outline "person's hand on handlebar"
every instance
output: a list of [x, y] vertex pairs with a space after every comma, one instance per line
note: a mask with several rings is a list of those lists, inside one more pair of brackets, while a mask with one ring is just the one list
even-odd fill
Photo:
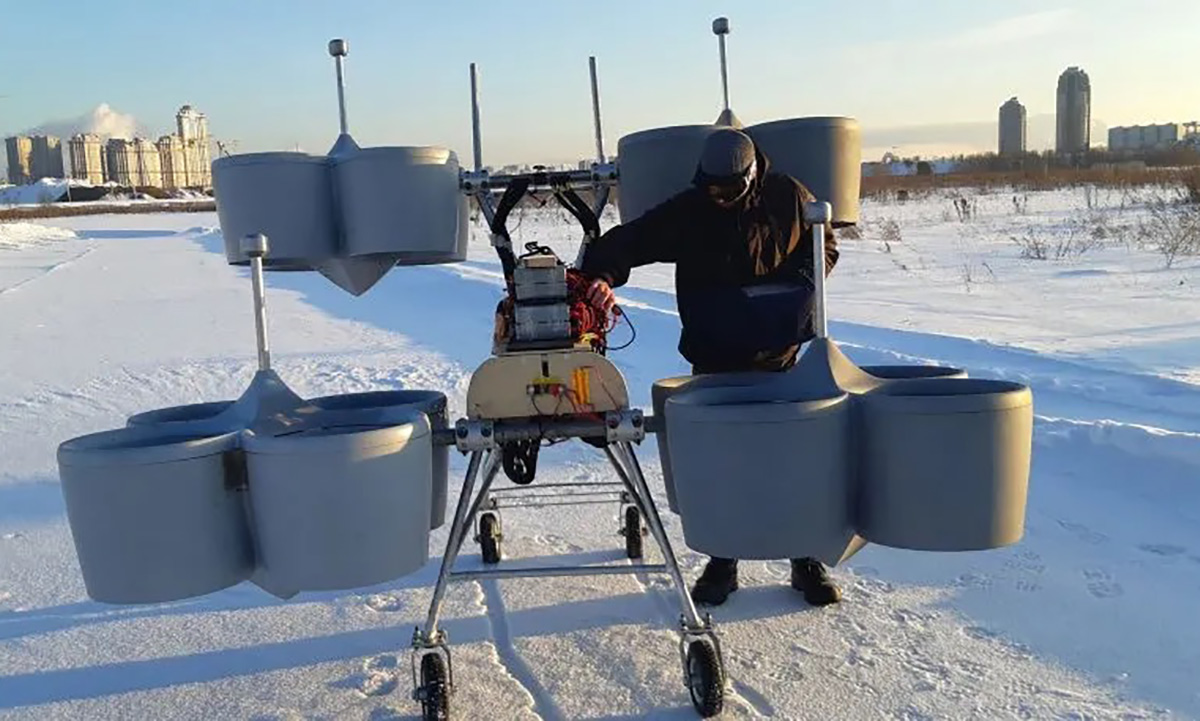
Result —
[[601, 278], [597, 278], [592, 282], [587, 291], [586, 298], [592, 305], [606, 313], [612, 311], [616, 304], [616, 298], [613, 290], [607, 281]]

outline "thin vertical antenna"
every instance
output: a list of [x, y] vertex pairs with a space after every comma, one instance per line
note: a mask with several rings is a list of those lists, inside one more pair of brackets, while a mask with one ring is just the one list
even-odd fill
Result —
[[348, 133], [348, 126], [346, 106], [345, 102], [343, 58], [348, 54], [348, 43], [343, 39], [335, 39], [330, 41], [328, 47], [329, 53], [335, 60], [340, 128], [340, 132], [343, 136]]
[[269, 347], [267, 333], [266, 302], [263, 275], [263, 260], [269, 250], [268, 237], [260, 233], [243, 237], [241, 245], [243, 252], [250, 258], [259, 371], [269, 371], [271, 367]]
[[719, 44], [721, 76], [722, 83], [724, 110], [728, 112], [730, 108], [727, 70], [726, 41], [725, 36], [729, 34], [730, 30], [728, 19], [723, 17], [719, 17], [714, 20], [712, 26], [712, 32], [718, 36]]
[[589, 56], [589, 63], [595, 136], [597, 163], [606, 163], [603, 142], [597, 74], [596, 61], [595, 56]]
[[471, 95], [474, 168], [477, 172], [483, 170], [481, 140], [480, 114], [478, 96], [478, 81], [476, 64], [471, 62], [470, 67]]

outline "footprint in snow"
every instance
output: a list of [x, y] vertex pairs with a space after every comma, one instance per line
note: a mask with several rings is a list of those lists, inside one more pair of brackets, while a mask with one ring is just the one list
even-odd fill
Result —
[[1059, 520], [1058, 525], [1081, 541], [1093, 545], [1098, 545], [1109, 540], [1107, 535], [1097, 532], [1082, 524]]
[[398, 687], [400, 675], [399, 671], [400, 665], [399, 657], [391, 653], [365, 659], [362, 666], [364, 675], [357, 688], [358, 692], [365, 696], [370, 697], [386, 695], [391, 693]]
[[1170, 544], [1142, 544], [1137, 547], [1145, 552], [1164, 557], [1171, 557], [1181, 555], [1188, 550], [1181, 546]]
[[953, 585], [960, 588], [987, 588], [993, 586], [993, 581], [988, 575], [984, 574], [970, 572], [961, 575], [954, 579]]
[[373, 611], [382, 613], [387, 612], [394, 612], [402, 610], [404, 605], [402, 600], [396, 596], [391, 594], [373, 594], [366, 599], [365, 605]]
[[366, 697], [374, 697], [387, 695], [395, 691], [399, 684], [399, 680], [397, 674], [393, 673], [373, 673], [366, 676], [359, 685], [358, 692]]
[[1095, 597], [1101, 599], [1107, 599], [1119, 597], [1124, 595], [1123, 586], [1110, 574], [1101, 569], [1083, 570], [1088, 592]]
[[1032, 551], [1022, 551], [1014, 554], [1004, 562], [1006, 568], [1031, 574], [1041, 574], [1047, 569], [1040, 555]]
[[925, 713], [914, 706], [910, 705], [906, 707], [892, 712], [892, 718], [898, 721], [933, 721], [934, 717]]
[[363, 661], [362, 666], [364, 673], [395, 673], [400, 667], [400, 660], [398, 656], [394, 654], [385, 654], [368, 658]]
[[975, 626], [962, 628], [962, 632], [969, 637], [978, 640], [994, 640], [999, 638], [999, 634], [992, 630], [983, 627]]

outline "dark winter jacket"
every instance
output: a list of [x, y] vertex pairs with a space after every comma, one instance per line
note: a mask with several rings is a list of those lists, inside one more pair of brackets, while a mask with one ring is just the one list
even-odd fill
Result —
[[[756, 343], [748, 327], [755, 324], [742, 290], [748, 286], [788, 282], [807, 287], [811, 296], [813, 264], [811, 234], [803, 219], [804, 204], [815, 199], [810, 191], [790, 176], [771, 172], [765, 155], [757, 151], [758, 172], [749, 193], [734, 208], [722, 209], [711, 201], [703, 188], [691, 187], [628, 223], [612, 228], [588, 248], [582, 269], [586, 276], [604, 278], [615, 288], [627, 283], [631, 268], [657, 262], [675, 262], [676, 300], [682, 324], [679, 351], [694, 366], [707, 372], [730, 370], [778, 370], [792, 365], [801, 342], [792, 342], [780, 347], [746, 347]], [[831, 227], [825, 229], [826, 274], [835, 266], [839, 255]]]

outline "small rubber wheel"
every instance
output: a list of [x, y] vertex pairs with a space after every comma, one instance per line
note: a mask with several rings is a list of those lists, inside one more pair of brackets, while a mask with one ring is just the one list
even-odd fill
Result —
[[422, 706], [422, 721], [445, 721], [449, 719], [449, 696], [447, 667], [445, 661], [439, 653], [428, 653], [421, 658], [420, 667], [421, 686], [424, 691], [424, 697], [421, 702]]
[[692, 702], [697, 712], [705, 719], [721, 714], [724, 702], [724, 675], [715, 649], [711, 642], [704, 640], [694, 640], [687, 646], [686, 663], [688, 675], [687, 682]]
[[624, 511], [624, 517], [623, 534], [625, 542], [625, 551], [628, 558], [633, 559], [641, 559], [644, 555], [643, 538], [641, 516], [636, 506], [627, 506]]
[[501, 549], [501, 539], [499, 518], [493, 513], [483, 513], [479, 519], [479, 542], [481, 549], [482, 559], [485, 564], [496, 564], [500, 562], [502, 556]]

